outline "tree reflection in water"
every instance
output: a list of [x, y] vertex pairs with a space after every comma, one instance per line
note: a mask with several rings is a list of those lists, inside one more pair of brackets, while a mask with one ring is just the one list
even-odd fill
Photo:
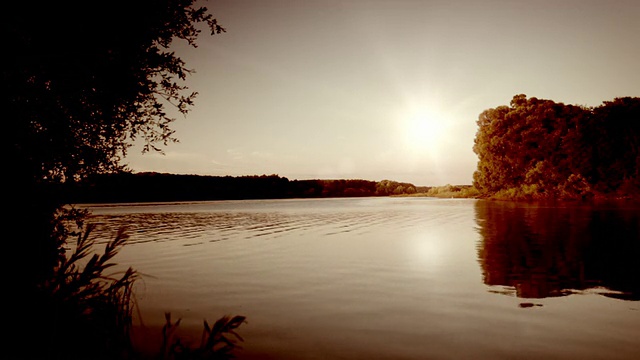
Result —
[[606, 296], [629, 300], [640, 300], [640, 272], [637, 264], [640, 260], [640, 208], [639, 204], [619, 203], [593, 204], [571, 203], [553, 204], [492, 201], [479, 200], [475, 206], [476, 220], [481, 238], [478, 245], [478, 256], [485, 284], [493, 287], [491, 291], [510, 294], [523, 298], [541, 298], [567, 295], [579, 291], [594, 289]]

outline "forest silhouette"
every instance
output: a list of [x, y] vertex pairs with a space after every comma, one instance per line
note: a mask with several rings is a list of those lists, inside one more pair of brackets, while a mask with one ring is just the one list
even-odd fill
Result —
[[390, 180], [374, 181], [357, 179], [305, 180], [292, 180], [277, 175], [243, 176], [236, 177], [169, 174], [163, 173], [136, 173], [122, 172], [117, 174], [106, 174], [93, 176], [81, 182], [76, 182], [61, 188], [74, 203], [96, 203], [190, 201], [259, 199], [350, 197], [408, 195], [427, 190], [427, 187], [417, 187], [412, 184]]

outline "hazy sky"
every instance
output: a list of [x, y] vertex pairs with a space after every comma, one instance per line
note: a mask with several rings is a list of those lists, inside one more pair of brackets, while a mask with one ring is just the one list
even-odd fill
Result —
[[176, 43], [175, 50], [196, 72], [186, 81], [191, 90], [199, 92], [195, 106], [186, 118], [179, 116], [174, 125], [179, 143], [167, 146], [164, 154], [139, 154], [139, 147], [132, 148], [126, 160], [132, 170], [207, 175], [250, 175], [277, 174], [292, 179], [354, 179], [407, 181], [419, 185], [470, 184], [478, 159], [472, 150], [477, 117], [485, 109], [508, 104], [514, 95], [523, 94], [570, 104], [594, 106], [620, 96], [640, 96], [640, 0], [513, 1], [387, 1], [357, 0], [329, 1], [223, 0], [204, 3], [228, 32], [214, 36], [201, 35], [197, 50]]

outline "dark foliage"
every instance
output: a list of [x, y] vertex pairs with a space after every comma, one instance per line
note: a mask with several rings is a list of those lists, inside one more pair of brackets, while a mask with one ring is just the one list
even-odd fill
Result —
[[589, 108], [559, 103], [549, 100], [528, 98], [524, 95], [515, 95], [509, 106], [502, 106], [484, 111], [477, 120], [478, 128], [473, 149], [479, 158], [477, 170], [474, 174], [474, 185], [483, 195], [507, 198], [575, 198], [639, 196], [640, 192], [640, 111], [640, 98], [624, 97], [605, 102], [599, 107]]
[[[107, 242], [101, 255], [95, 248], [95, 239], [91, 237], [93, 225], [84, 225], [83, 221], [86, 214], [72, 209], [60, 211], [55, 218], [55, 235], [57, 243], [70, 245], [66, 252], [61, 252], [50, 277], [37, 286], [35, 294], [37, 307], [31, 309], [32, 313], [42, 324], [46, 324], [45, 329], [37, 334], [38, 346], [32, 348], [25, 356], [29, 358], [68, 359], [116, 359], [133, 358], [135, 353], [131, 346], [130, 334], [133, 300], [132, 286], [138, 275], [131, 267], [125, 270], [115, 270], [113, 259], [129, 238], [122, 228], [112, 240]], [[77, 237], [75, 243], [68, 243], [69, 237]]]
[[[123, 169], [120, 160], [135, 138], [143, 142], [145, 151], [156, 150], [174, 141], [170, 108], [186, 115], [196, 96], [182, 83], [192, 71], [170, 48], [174, 40], [184, 41], [195, 47], [198, 35], [204, 30], [214, 35], [224, 31], [206, 8], [197, 6], [194, 0], [161, 0], [77, 2], [37, 1], [11, 2], [4, 5], [2, 26], [5, 36], [5, 61], [1, 70], [4, 95], [2, 99], [5, 121], [7, 156], [4, 175], [10, 209], [5, 216], [8, 232], [5, 241], [5, 253], [20, 260], [14, 269], [8, 268], [4, 294], [10, 310], [8, 321], [13, 327], [9, 341], [18, 353], [15, 358], [53, 358], [47, 351], [58, 346], [69, 348], [69, 344], [92, 348], [90, 334], [97, 335], [110, 326], [95, 319], [116, 319], [122, 314], [108, 304], [109, 287], [96, 288], [86, 283], [78, 296], [69, 297], [56, 290], [56, 281], [69, 281], [68, 277], [61, 277], [61, 267], [69, 266], [64, 257], [64, 240], [68, 234], [60, 226], [59, 216], [65, 204], [72, 203], [64, 189], [67, 182], [80, 180], [94, 174], [117, 172]], [[72, 283], [79, 284], [101, 274], [88, 270]], [[89, 262], [89, 269], [105, 265], [101, 257]], [[55, 339], [41, 346], [37, 343], [40, 338]], [[91, 339], [108, 342], [115, 338], [105, 336]], [[64, 313], [70, 318], [51, 318]]]
[[105, 2], [11, 2], [6, 6], [3, 24], [7, 41], [8, 56], [2, 70], [2, 82], [6, 89], [3, 100], [8, 136], [7, 180], [15, 208], [9, 218], [24, 240], [11, 241], [16, 253], [25, 253], [22, 244], [32, 250], [33, 265], [14, 285], [32, 286], [49, 277], [55, 263], [56, 245], [51, 237], [53, 217], [59, 207], [69, 202], [58, 189], [58, 184], [71, 180], [79, 180], [91, 174], [121, 171], [120, 161], [133, 139], [141, 138], [149, 151], [174, 140], [170, 126], [173, 119], [168, 115], [167, 106], [175, 106], [180, 113], [187, 112], [195, 96], [181, 83], [191, 71], [169, 48], [174, 39], [183, 40], [194, 46], [202, 23], [212, 34], [224, 31], [206, 8], [194, 7], [193, 0], [144, 0], [132, 2], [117, 0]]
[[4, 109], [11, 121], [10, 148], [24, 175], [37, 180], [60, 180], [80, 178], [89, 174], [113, 171], [120, 168], [119, 161], [130, 145], [130, 140], [140, 138], [145, 142], [145, 150], [158, 149], [160, 145], [175, 141], [170, 125], [175, 120], [167, 113], [167, 106], [174, 107], [183, 114], [188, 111], [195, 97], [182, 82], [192, 71], [169, 47], [176, 38], [194, 46], [200, 31], [197, 25], [202, 22], [212, 34], [224, 31], [206, 9], [192, 6], [193, 0], [147, 0], [131, 1], [115, 0], [98, 2], [13, 2], [5, 11], [4, 25], [10, 54], [2, 71], [4, 84], [9, 90]]

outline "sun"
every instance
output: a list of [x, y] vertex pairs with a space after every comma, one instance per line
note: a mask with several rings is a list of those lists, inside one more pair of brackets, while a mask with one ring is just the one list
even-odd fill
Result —
[[404, 134], [404, 143], [408, 150], [417, 155], [427, 155], [435, 157], [439, 155], [440, 150], [447, 137], [447, 121], [442, 115], [432, 110], [424, 108], [408, 112], [400, 123], [402, 133]]

